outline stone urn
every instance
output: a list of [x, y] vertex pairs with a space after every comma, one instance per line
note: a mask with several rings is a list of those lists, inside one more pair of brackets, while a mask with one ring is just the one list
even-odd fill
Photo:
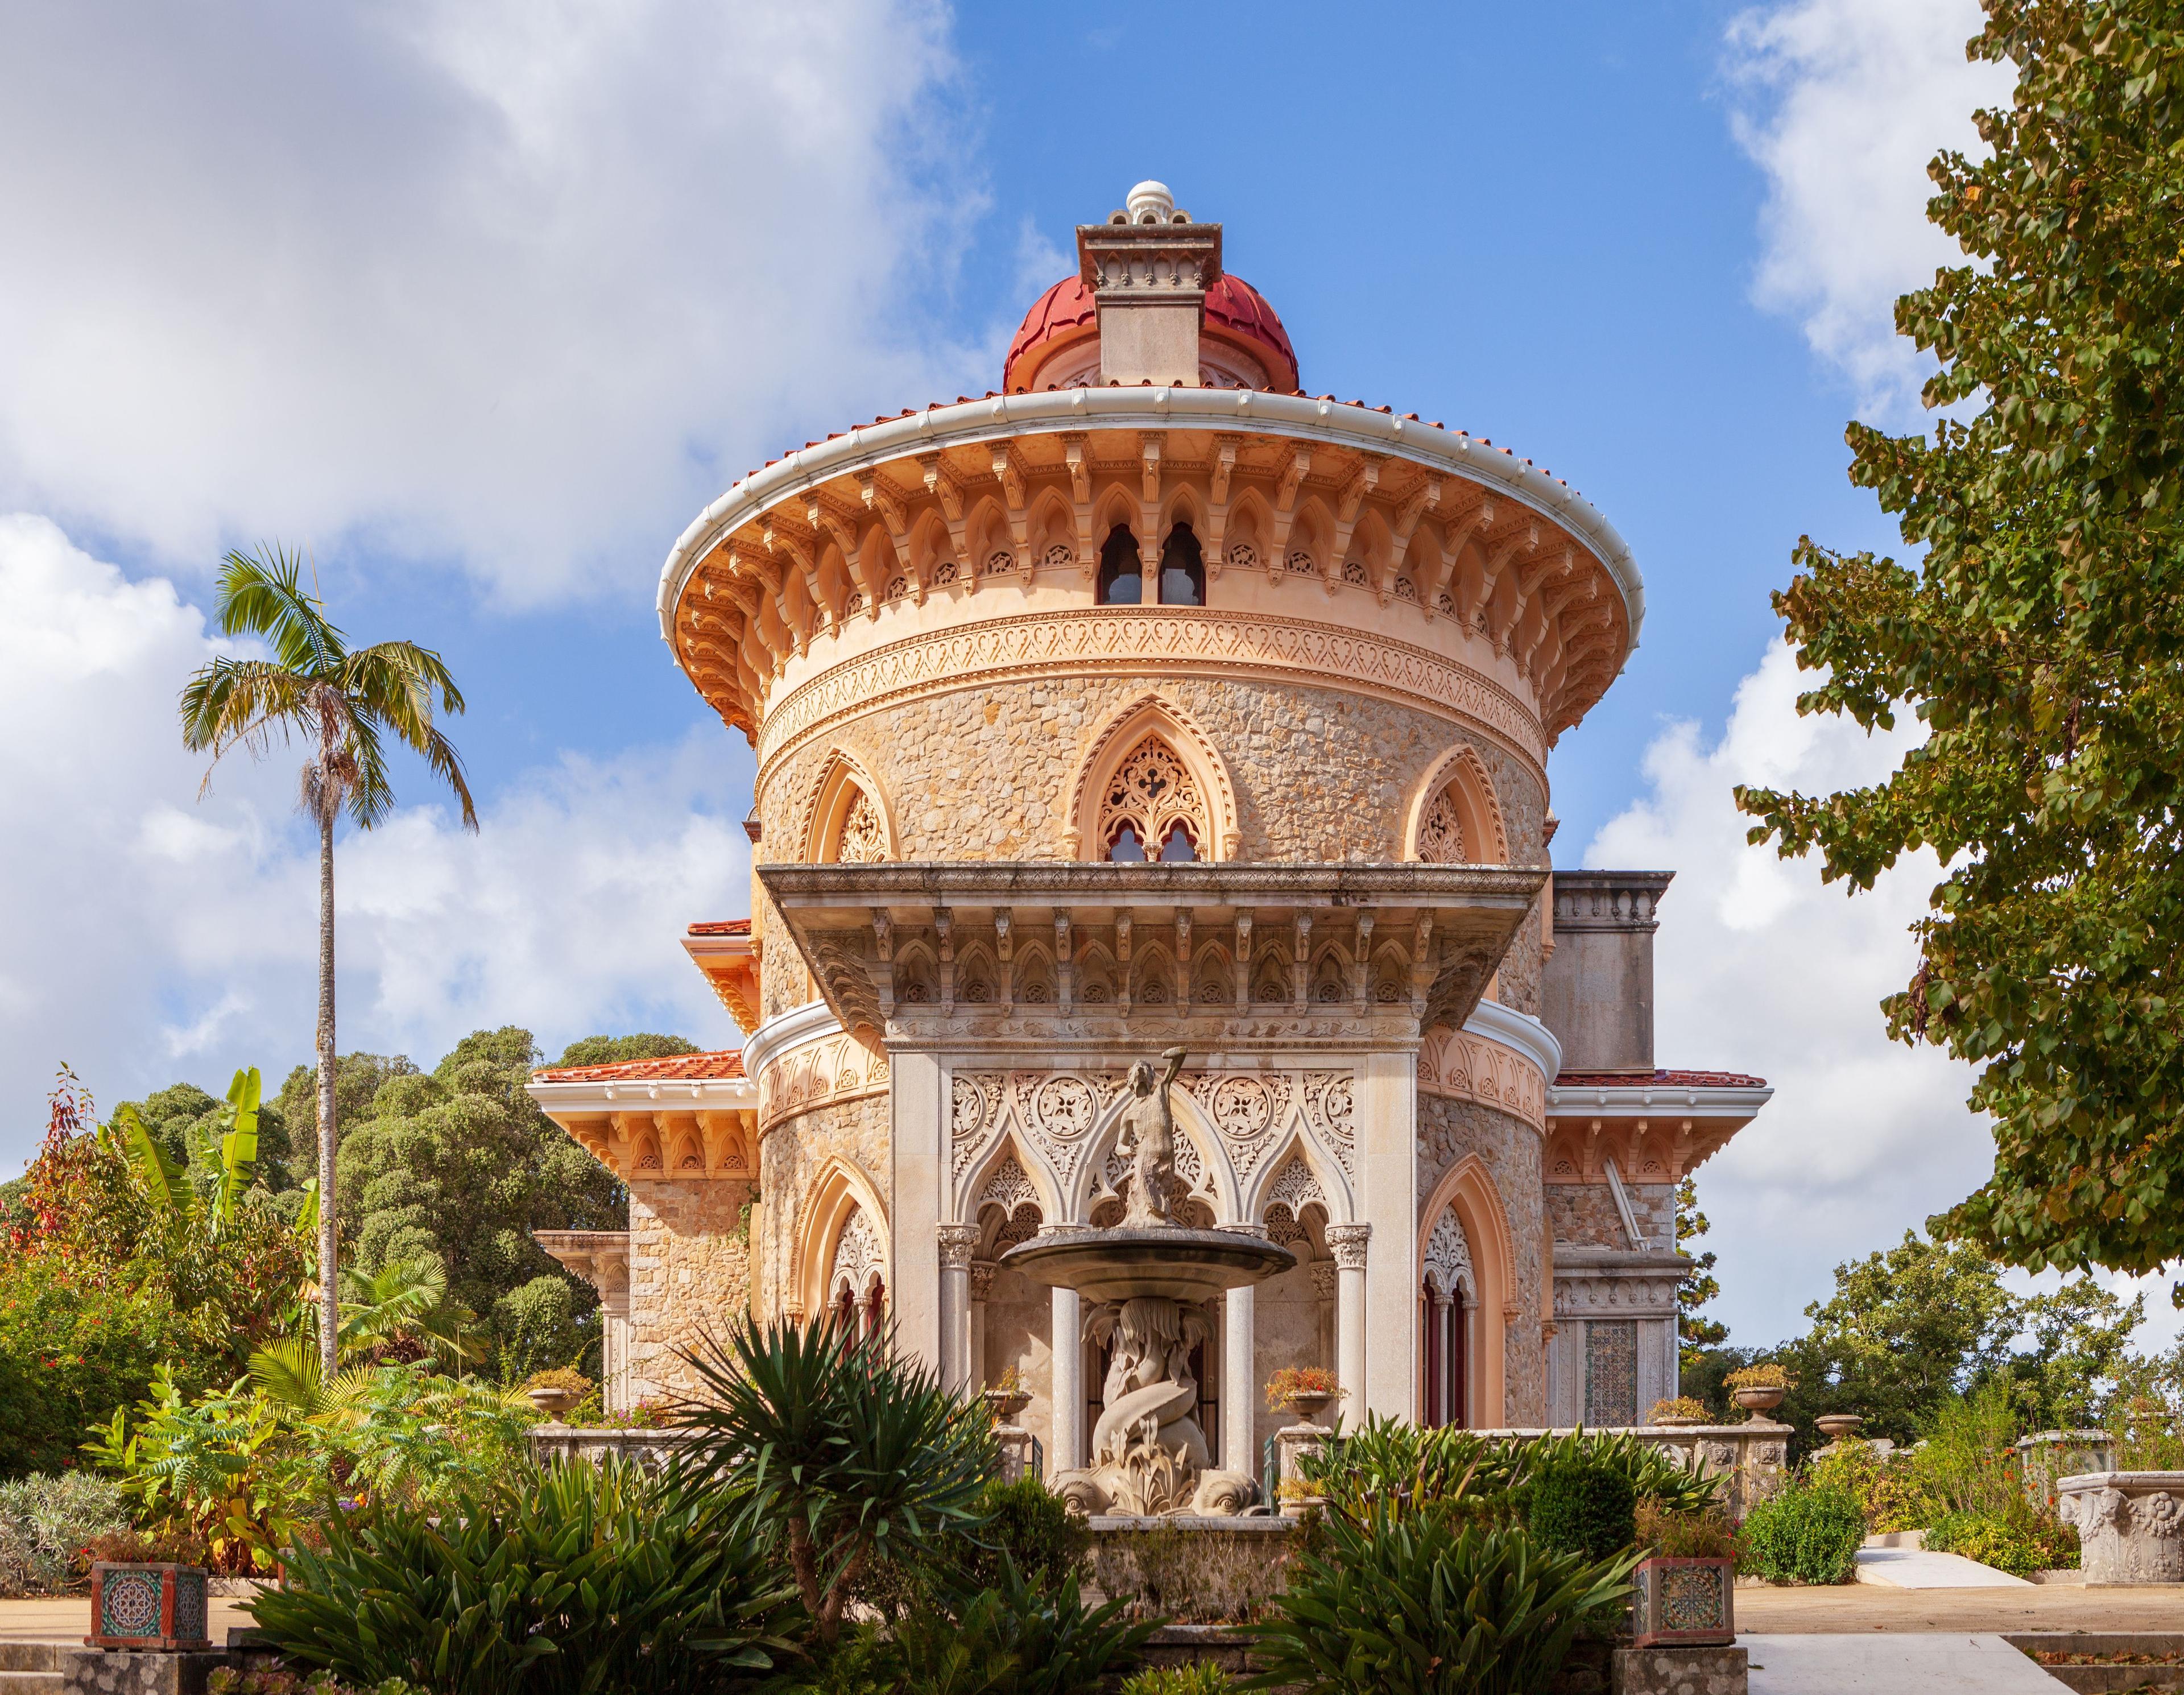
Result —
[[1864, 1420], [1862, 1415], [1845, 1413], [1822, 1414], [1816, 1421], [1818, 1428], [1831, 1444], [1856, 1437], [1862, 1428]]
[[988, 1388], [983, 1391], [982, 1397], [989, 1408], [997, 1425], [1013, 1426], [1033, 1398], [1028, 1392], [1020, 1389]]
[[1737, 1388], [1732, 1392], [1736, 1403], [1756, 1417], [1771, 1412], [1780, 1405], [1788, 1392], [1783, 1386], [1755, 1386]]
[[2058, 1516], [2079, 1531], [2084, 1580], [2087, 1585], [2146, 1585], [2184, 1583], [2184, 1472], [2109, 1472], [2071, 1475], [2057, 1480]]
[[533, 1388], [527, 1391], [528, 1397], [549, 1422], [559, 1423], [563, 1414], [576, 1405], [580, 1398], [577, 1392], [564, 1386], [546, 1386]]
[[1337, 1397], [1333, 1392], [1296, 1391], [1286, 1397], [1286, 1406], [1299, 1424], [1321, 1430], [1329, 1428], [1323, 1421], [1329, 1408], [1333, 1406]]

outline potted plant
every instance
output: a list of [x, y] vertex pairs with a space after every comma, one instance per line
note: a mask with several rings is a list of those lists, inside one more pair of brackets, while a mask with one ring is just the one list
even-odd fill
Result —
[[1023, 1385], [1018, 1368], [1011, 1364], [1000, 1378], [983, 1391], [983, 1397], [997, 1425], [1013, 1425], [1033, 1398]]
[[1650, 1425], [1674, 1428], [1701, 1425], [1708, 1422], [1710, 1416], [1705, 1406], [1693, 1397], [1680, 1396], [1673, 1398], [1658, 1401], [1648, 1412], [1646, 1422]]
[[1319, 1421], [1332, 1404], [1347, 1395], [1334, 1373], [1318, 1367], [1290, 1367], [1276, 1371], [1267, 1383], [1267, 1403], [1270, 1410], [1293, 1413], [1301, 1424], [1317, 1429], [1325, 1428]]
[[1738, 1552], [1734, 1526], [1719, 1508], [1677, 1514], [1650, 1497], [1639, 1504], [1635, 1541], [1643, 1555], [1633, 1575], [1633, 1646], [1641, 1648], [1659, 1645], [1728, 1646], [1736, 1637], [1733, 1603]]
[[92, 1631], [83, 1638], [86, 1646], [103, 1649], [170, 1652], [209, 1650], [209, 1575], [205, 1567], [153, 1558], [158, 1550], [142, 1537], [132, 1534], [99, 1539], [108, 1551], [128, 1557], [114, 1559], [93, 1559], [91, 1564]]
[[1796, 1386], [1796, 1378], [1780, 1363], [1764, 1363], [1745, 1367], [1729, 1373], [1724, 1380], [1736, 1403], [1754, 1416], [1770, 1412], [1780, 1405], [1789, 1390]]
[[1301, 1519], [1309, 1509], [1323, 1505], [1324, 1498], [1312, 1485], [1301, 1479], [1286, 1477], [1277, 1486], [1276, 1493], [1282, 1517], [1292, 1519]]
[[570, 1368], [554, 1368], [536, 1372], [523, 1384], [526, 1393], [535, 1407], [550, 1421], [558, 1422], [563, 1413], [579, 1404], [590, 1394], [593, 1387], [591, 1380]]

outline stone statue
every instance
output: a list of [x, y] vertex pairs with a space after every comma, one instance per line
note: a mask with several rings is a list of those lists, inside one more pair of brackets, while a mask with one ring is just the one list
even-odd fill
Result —
[[1125, 1228], [1173, 1225], [1172, 1201], [1176, 1190], [1174, 1174], [1175, 1129], [1167, 1094], [1182, 1068], [1186, 1049], [1176, 1045], [1162, 1051], [1163, 1069], [1156, 1077], [1151, 1062], [1142, 1060], [1134, 1062], [1127, 1074], [1133, 1099], [1120, 1118], [1116, 1151], [1129, 1163], [1129, 1188], [1123, 1224]]

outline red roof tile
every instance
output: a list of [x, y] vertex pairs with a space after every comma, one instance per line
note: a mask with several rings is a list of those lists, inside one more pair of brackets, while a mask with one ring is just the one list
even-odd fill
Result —
[[727, 1050], [599, 1065], [543, 1069], [532, 1073], [533, 1082], [554, 1083], [668, 1080], [713, 1080], [740, 1079], [744, 1075], [740, 1050]]
[[1767, 1086], [1763, 1079], [1752, 1075], [1710, 1071], [1658, 1069], [1652, 1071], [1563, 1071], [1553, 1079], [1557, 1088], [1622, 1088], [1641, 1087], [1671, 1088], [1753, 1088]]
[[745, 918], [693, 923], [688, 926], [688, 934], [694, 936], [735, 936], [749, 934], [752, 920]]

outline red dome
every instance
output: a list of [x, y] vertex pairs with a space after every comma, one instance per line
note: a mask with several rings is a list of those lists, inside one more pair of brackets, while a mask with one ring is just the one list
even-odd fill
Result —
[[[1276, 312], [1254, 287], [1234, 274], [1224, 273], [1206, 293], [1203, 326], [1212, 337], [1242, 346], [1268, 368], [1269, 388], [1286, 392], [1298, 388], [1298, 365], [1291, 343]], [[1073, 273], [1052, 285], [1034, 301], [1011, 343], [1004, 366], [1002, 389], [1005, 393], [1022, 392], [1054, 351], [1097, 334], [1097, 313], [1092, 289]], [[1020, 361], [1027, 365], [1027, 381], [1020, 386], [1016, 379]]]

